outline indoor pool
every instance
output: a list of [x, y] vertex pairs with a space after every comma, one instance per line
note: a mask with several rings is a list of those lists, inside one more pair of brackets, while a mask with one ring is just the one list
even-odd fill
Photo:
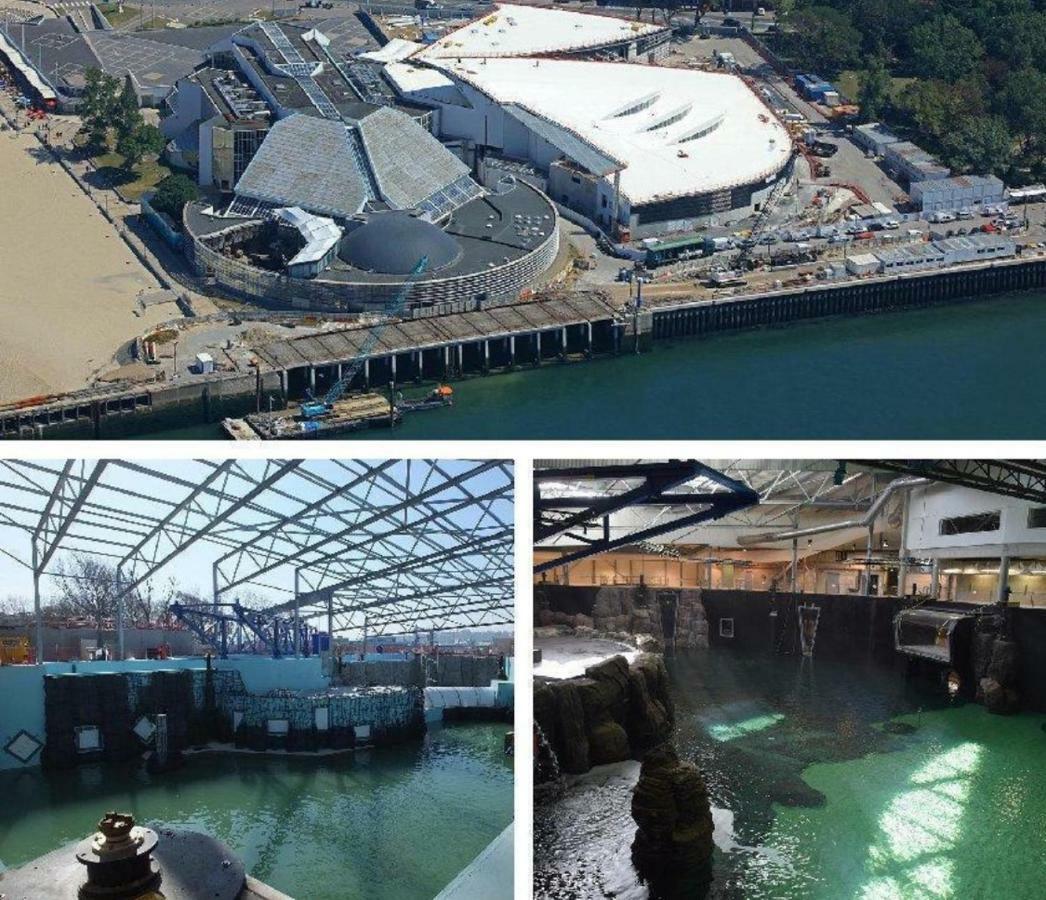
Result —
[[[668, 658], [677, 713], [676, 742], [681, 755], [694, 761], [705, 775], [714, 809], [716, 852], [710, 897], [893, 900], [897, 898], [1042, 898], [1042, 872], [1046, 866], [1046, 780], [1041, 772], [1046, 753], [1046, 715], [993, 716], [976, 704], [951, 703], [929, 684], [906, 681], [902, 670], [822, 659], [740, 656], [720, 649]], [[639, 774], [636, 762], [594, 769], [553, 802], [539, 805], [535, 819], [535, 877], [539, 897], [614, 897], [632, 900], [648, 897], [630, 864], [628, 849], [635, 829], [629, 813], [630, 792]]]
[[382, 900], [432, 900], [513, 818], [512, 767], [503, 752], [507, 724], [465, 724], [433, 729], [419, 742], [324, 758], [282, 757], [216, 753], [192, 755], [181, 770], [165, 775], [94, 766], [49, 775], [37, 770], [0, 774], [0, 866], [16, 866], [89, 833], [105, 810], [132, 811], [138, 820], [206, 831], [225, 842], [243, 861], [249, 873], [300, 900], [343, 900], [349, 896]]

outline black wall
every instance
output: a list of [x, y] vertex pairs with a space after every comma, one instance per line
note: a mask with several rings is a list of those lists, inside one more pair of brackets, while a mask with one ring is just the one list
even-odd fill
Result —
[[592, 586], [574, 586], [555, 584], [539, 584], [535, 584], [535, 613], [541, 609], [545, 609], [570, 615], [583, 614], [590, 617], [600, 588]]
[[[817, 606], [820, 610], [815, 641], [815, 654], [829, 656], [851, 656], [856, 652], [890, 656], [893, 652], [893, 617], [898, 607], [896, 599], [853, 595], [798, 594], [731, 590], [702, 590], [701, 594], [709, 624], [709, 638], [712, 646], [722, 645], [755, 652], [801, 653], [797, 609], [799, 605]], [[720, 622], [721, 618], [732, 618], [734, 622], [734, 638], [721, 637]]]
[[[755, 591], [702, 589], [701, 594], [709, 625], [709, 639], [712, 646], [728, 646], [743, 652], [797, 654], [801, 652], [797, 606], [814, 605], [820, 608], [814, 652], [816, 656], [851, 658], [858, 654], [895, 663], [893, 618], [906, 602], [895, 597], [776, 593]], [[1020, 648], [1020, 689], [1023, 705], [1029, 710], [1046, 712], [1046, 609], [1014, 608], [1012, 612], [1013, 635]], [[590, 615], [599, 588], [544, 584], [535, 586], [535, 609], [544, 608], [559, 612]], [[976, 612], [978, 607], [965, 604], [935, 602], [932, 606], [964, 612]], [[720, 637], [720, 621], [732, 617], [734, 626], [733, 638]]]

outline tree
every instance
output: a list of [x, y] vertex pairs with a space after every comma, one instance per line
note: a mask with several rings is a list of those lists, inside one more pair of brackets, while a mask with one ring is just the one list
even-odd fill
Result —
[[902, 92], [897, 107], [902, 114], [917, 131], [939, 144], [953, 129], [956, 122], [965, 117], [984, 114], [986, 110], [984, 85], [979, 79], [970, 79], [956, 84], [951, 84], [941, 81], [915, 81]]
[[104, 147], [108, 138], [108, 132], [115, 119], [115, 112], [118, 102], [119, 80], [95, 68], [89, 68], [85, 74], [85, 88], [78, 109], [82, 121], [87, 131], [89, 146], [96, 148]]
[[861, 36], [846, 13], [827, 6], [812, 6], [794, 13], [791, 18], [791, 28], [787, 35], [786, 44], [790, 52], [797, 57], [803, 67], [820, 71], [822, 75], [833, 75], [855, 62], [860, 48]]
[[961, 119], [944, 140], [947, 161], [956, 168], [981, 174], [1003, 174], [1009, 168], [1013, 154], [1013, 139], [1007, 127], [1005, 120], [997, 116], [980, 116]]
[[1021, 138], [1021, 154], [1027, 163], [1033, 162], [1034, 157], [1046, 151], [1046, 73], [1033, 69], [1025, 69], [1010, 74], [1005, 80], [999, 96], [999, 108], [1006, 117], [1012, 131]]
[[939, 15], [914, 28], [911, 35], [911, 43], [914, 71], [926, 78], [937, 79], [954, 83], [977, 71], [984, 55], [984, 50], [976, 34], [951, 15]]
[[923, 18], [923, 9], [917, 0], [857, 0], [853, 5], [853, 22], [862, 35], [862, 51], [867, 55], [885, 54], [900, 58], [908, 57], [908, 40], [911, 29]]
[[119, 137], [115, 150], [124, 158], [123, 168], [128, 171], [133, 170], [142, 160], [146, 155], [157, 155], [161, 153], [165, 145], [163, 134], [154, 125], [140, 124], [131, 131]]
[[992, 56], [1003, 61], [1011, 68], [1019, 69], [1037, 65], [1041, 66], [1046, 65], [1046, 13], [1026, 11], [1004, 16], [992, 22], [990, 28], [984, 35], [985, 46]]
[[[49, 611], [59, 616], [85, 618], [95, 623], [100, 632], [105, 626], [106, 620], [116, 620], [118, 611], [116, 568], [89, 555], [75, 554], [57, 561], [53, 574], [57, 576], [58, 594], [49, 605]], [[161, 590], [156, 590], [150, 580], [129, 591], [124, 600], [124, 620], [127, 625], [137, 622], [155, 622], [165, 617], [174, 594], [173, 583], [167, 582]]]
[[138, 98], [129, 75], [124, 80], [123, 87], [114, 106], [112, 126], [115, 130], [119, 139], [131, 134], [145, 122], [139, 108]]
[[861, 78], [858, 102], [860, 106], [861, 120], [867, 122], [883, 119], [890, 105], [892, 83], [883, 57], [879, 56], [873, 59]]
[[165, 213], [177, 223], [181, 222], [182, 212], [184, 205], [197, 199], [199, 195], [197, 185], [189, 178], [182, 174], [173, 174], [160, 181], [150, 204], [157, 210]]

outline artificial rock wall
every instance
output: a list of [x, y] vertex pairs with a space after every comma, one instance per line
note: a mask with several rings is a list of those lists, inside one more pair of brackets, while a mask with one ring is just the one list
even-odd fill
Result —
[[536, 586], [536, 624], [543, 626], [557, 625], [591, 629], [604, 634], [648, 635], [655, 638], [665, 646], [680, 649], [708, 648], [708, 626], [700, 590], [651, 588], [643, 584], [632, 586], [605, 586], [590, 588], [543, 584]]
[[557, 759], [560, 771], [567, 773], [583, 773], [593, 766], [641, 757], [650, 749], [669, 740], [672, 731], [674, 711], [668, 688], [668, 673], [660, 656], [643, 654], [630, 665], [624, 657], [616, 656], [589, 668], [583, 677], [559, 680], [537, 679], [534, 690], [534, 713], [536, 722]]

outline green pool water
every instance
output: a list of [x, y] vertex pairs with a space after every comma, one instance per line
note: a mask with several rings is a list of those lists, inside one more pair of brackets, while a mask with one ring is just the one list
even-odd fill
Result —
[[779, 808], [764, 844], [778, 858], [751, 854], [745, 880], [749, 897], [858, 898], [862, 900], [899, 900], [903, 898], [1040, 898], [1046, 896], [1046, 735], [1042, 730], [1043, 716], [1026, 715], [1001, 719], [972, 704], [957, 708], [896, 718], [917, 728], [896, 750], [873, 752], [853, 760], [810, 765], [802, 772], [805, 782], [825, 795], [825, 805], [815, 808]]
[[419, 742], [342, 756], [311, 759], [217, 754], [192, 756], [183, 770], [155, 777], [138, 768], [82, 767], [74, 771], [47, 775], [37, 770], [0, 774], [0, 866], [16, 866], [89, 833], [105, 809], [131, 810], [138, 819], [205, 831], [224, 841], [243, 861], [252, 875], [300, 900], [430, 900], [513, 820], [512, 767], [502, 752], [506, 724], [468, 724], [435, 729]]
[[[976, 704], [951, 703], [936, 685], [904, 678], [903, 669], [865, 661], [741, 655], [716, 649], [667, 659], [676, 711], [675, 743], [682, 757], [694, 761], [706, 778], [717, 830], [710, 899], [747, 900], [1042, 900], [1046, 886], [1046, 715], [993, 716]], [[591, 773], [554, 801], [538, 805], [535, 814], [535, 885], [537, 898], [645, 900], [649, 895], [631, 865], [628, 852], [636, 829], [628, 811], [639, 764], [628, 763]]]

